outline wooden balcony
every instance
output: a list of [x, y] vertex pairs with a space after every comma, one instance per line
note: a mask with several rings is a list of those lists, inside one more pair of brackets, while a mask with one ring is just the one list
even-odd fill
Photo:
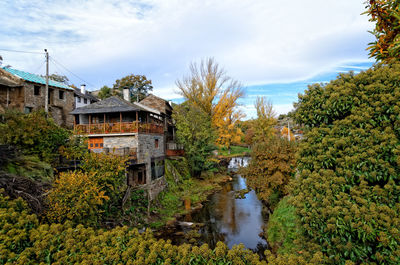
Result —
[[169, 142], [168, 144], [167, 142], [166, 155], [169, 156], [183, 156], [184, 154], [184, 149], [182, 145], [173, 142]]
[[149, 123], [142, 123], [134, 121], [135, 122], [124, 122], [108, 123], [86, 124], [74, 124], [74, 133], [79, 135], [102, 134], [128, 133], [145, 133], [164, 134], [164, 127], [160, 125]]

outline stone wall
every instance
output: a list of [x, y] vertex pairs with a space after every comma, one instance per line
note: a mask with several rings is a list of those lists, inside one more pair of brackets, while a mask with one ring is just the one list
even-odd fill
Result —
[[[22, 112], [24, 109], [24, 88], [22, 87], [9, 87], [0, 85], [0, 111], [3, 112], [8, 108], [9, 109], [16, 109]], [[9, 103], [7, 107], [7, 90], [8, 92], [8, 99]]]
[[[49, 110], [56, 123], [62, 126], [71, 127], [73, 126], [73, 116], [69, 114], [74, 108], [74, 93], [72, 90], [62, 89], [63, 88], [50, 87], [49, 100], [50, 98]], [[43, 109], [45, 106], [45, 85], [33, 83], [26, 82], [24, 83], [25, 93], [25, 107], [29, 107], [33, 110]], [[40, 86], [40, 95], [34, 95], [34, 86]], [[63, 99], [59, 99], [59, 90], [64, 91], [64, 95]]]
[[[138, 150], [138, 160], [145, 161], [148, 159], [156, 157], [161, 157], [165, 156], [164, 147], [164, 139], [163, 135], [143, 134], [139, 133], [141, 134], [138, 134], [138, 143], [139, 141]], [[158, 141], [158, 146], [156, 149], [156, 138]]]
[[130, 136], [104, 136], [103, 140], [103, 144], [104, 148], [111, 148], [109, 149], [116, 148], [122, 148], [126, 147], [133, 148], [137, 148], [138, 146], [138, 139], [137, 135], [132, 135]]

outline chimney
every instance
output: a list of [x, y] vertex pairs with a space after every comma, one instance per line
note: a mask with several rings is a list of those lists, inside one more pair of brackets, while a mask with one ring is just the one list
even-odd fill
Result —
[[87, 85], [83, 84], [81, 86], [81, 93], [84, 94], [86, 93], [86, 86]]
[[130, 92], [129, 88], [124, 88], [123, 91], [123, 99], [129, 102], [130, 102]]

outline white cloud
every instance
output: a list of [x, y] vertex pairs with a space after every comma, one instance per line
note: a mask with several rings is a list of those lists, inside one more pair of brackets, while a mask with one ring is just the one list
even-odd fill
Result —
[[[72, 71], [98, 88], [105, 84], [110, 85], [117, 79], [131, 73], [144, 74], [154, 82], [155, 94], [171, 99], [179, 97], [173, 90], [175, 80], [187, 72], [189, 62], [212, 55], [227, 70], [228, 74], [239, 80], [245, 85], [250, 85], [303, 80], [345, 64], [367, 61], [366, 45], [373, 37], [366, 31], [372, 28], [367, 17], [359, 15], [365, 10], [362, 1], [336, 0], [285, 0], [275, 1], [269, 0], [249, 1], [227, 0], [212, 1], [196, 0], [189, 1], [177, 0], [114, 1], [100, 0], [83, 1], [79, 0], [59, 1], [6, 0], [0, 11], [2, 26], [0, 30], [0, 47], [19, 50], [41, 50], [48, 47], [51, 55]], [[17, 68], [33, 71], [43, 62], [43, 56], [6, 53], [0, 51], [5, 62]], [[66, 74], [77, 84], [81, 82], [62, 69], [53, 67], [50, 69]]]

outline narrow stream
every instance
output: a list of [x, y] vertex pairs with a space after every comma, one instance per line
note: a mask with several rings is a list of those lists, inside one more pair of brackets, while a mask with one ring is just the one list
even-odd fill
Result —
[[[207, 243], [213, 249], [218, 241], [222, 241], [227, 244], [229, 248], [237, 244], [243, 243], [245, 247], [251, 249], [256, 252], [262, 253], [267, 247], [267, 242], [260, 235], [263, 231], [264, 220], [262, 203], [258, 199], [256, 193], [251, 189], [247, 194], [242, 190], [247, 190], [246, 180], [237, 173], [231, 181], [226, 183], [220, 191], [210, 196], [209, 201], [205, 202], [203, 208], [198, 211], [185, 216], [178, 224], [177, 229], [174, 234], [182, 236], [181, 240], [177, 240], [180, 243], [186, 242], [188, 238], [192, 237], [192, 244], [195, 238], [195, 243]], [[234, 171], [240, 166], [247, 166], [248, 158], [235, 158], [230, 161], [229, 169]], [[237, 191], [243, 191], [242, 194]]]

